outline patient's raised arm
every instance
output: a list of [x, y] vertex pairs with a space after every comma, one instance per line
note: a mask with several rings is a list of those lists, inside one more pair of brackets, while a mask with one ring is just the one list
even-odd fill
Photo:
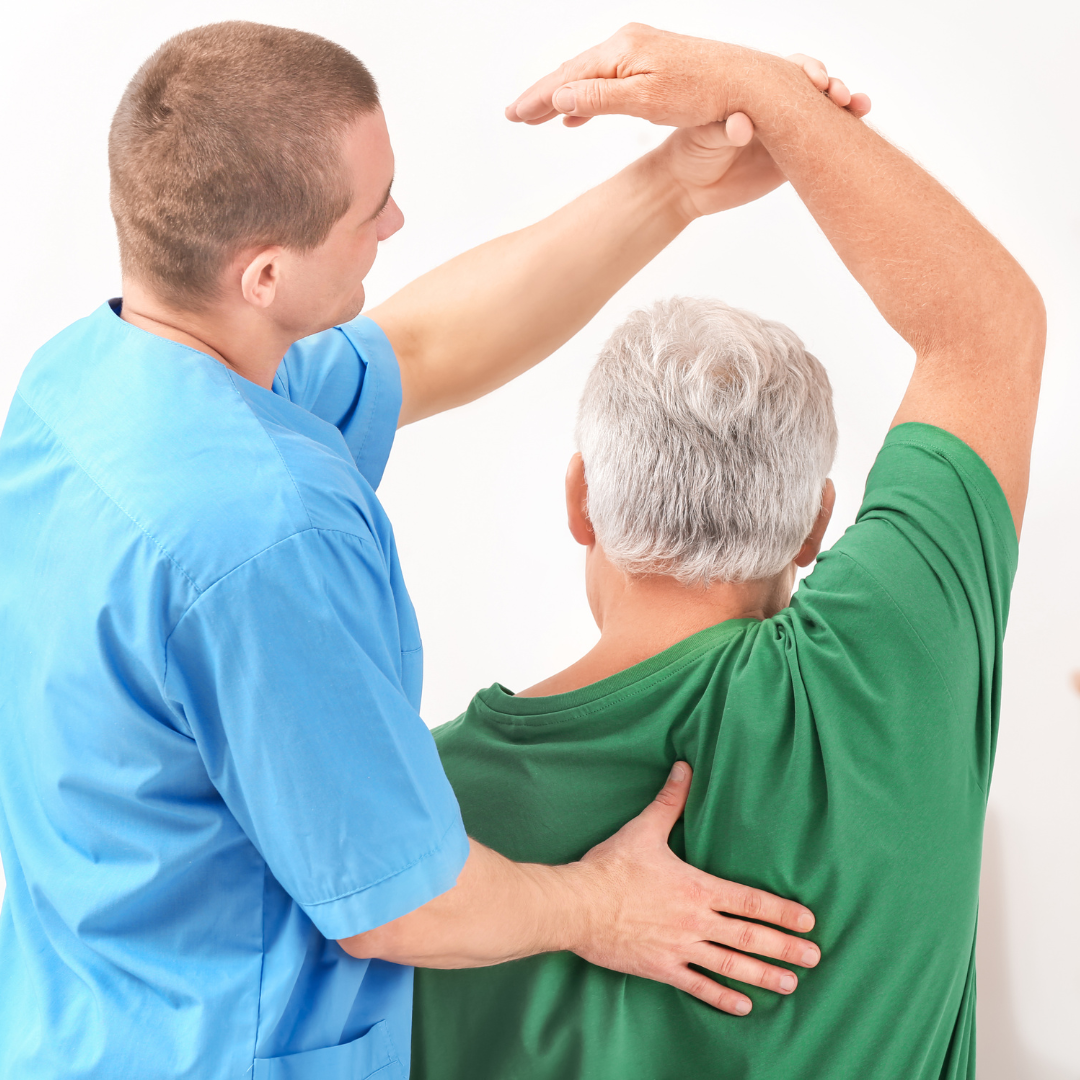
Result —
[[984, 459], [1002, 486], [1019, 532], [1023, 515], [1045, 337], [1045, 314], [1038, 290], [1008, 252], [959, 202], [917, 164], [856, 118], [859, 109], [837, 109], [794, 65], [766, 53], [632, 24], [537, 82], [507, 110], [510, 118], [535, 123], [560, 115], [580, 118], [609, 113], [631, 114], [659, 124], [698, 125], [744, 115], [750, 119], [762, 145], [799, 194], [846, 265], [888, 321], [916, 351], [916, 368], [894, 423], [918, 421], [938, 426], [960, 437]]
[[796, 966], [815, 967], [821, 955], [814, 943], [735, 916], [744, 916], [805, 933], [814, 926], [814, 917], [805, 906], [701, 872], [678, 858], [667, 845], [670, 831], [682, 813], [690, 787], [691, 768], [677, 762], [664, 788], [642, 813], [576, 863], [558, 867], [513, 863], [475, 841], [456, 887], [394, 922], [339, 942], [350, 955], [430, 968], [482, 967], [549, 951], [570, 950], [595, 964], [673, 985], [724, 1011], [742, 1016], [751, 1010], [750, 999], [690, 968], [692, 964], [736, 980], [785, 994], [793, 992], [798, 980], [794, 973], [745, 954], [767, 955]]

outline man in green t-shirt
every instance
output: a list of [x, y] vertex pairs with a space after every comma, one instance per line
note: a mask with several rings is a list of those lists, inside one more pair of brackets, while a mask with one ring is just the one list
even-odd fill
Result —
[[[796, 973], [701, 940], [696, 962], [672, 986], [600, 968], [566, 952], [470, 971], [417, 972], [413, 1075], [428, 1080], [681, 1080], [704, 1077], [768, 1080], [974, 1077], [975, 940], [981, 836], [996, 737], [1003, 637], [1025, 498], [1044, 337], [1040, 294], [1004, 249], [939, 184], [865, 125], [829, 105], [766, 55], [632, 26], [539, 83], [510, 108], [513, 119], [626, 112], [662, 123], [707, 124], [739, 109], [886, 319], [916, 350], [915, 372], [871, 474], [856, 522], [828, 552], [818, 553], [834, 499], [828, 475], [836, 440], [828, 378], [791, 331], [716, 302], [675, 300], [635, 314], [610, 340], [587, 384], [566, 488], [570, 531], [587, 548], [586, 587], [601, 639], [582, 660], [519, 695], [495, 683], [435, 736], [470, 834], [516, 861], [561, 863], [576, 859], [634, 813], [680, 759], [695, 770], [688, 803], [672, 849], [706, 871], [798, 899], [815, 910], [821, 966]], [[717, 975], [716, 994], [748, 989], [743, 1018], [708, 1007], [709, 972]], [[793, 594], [796, 566], [818, 565]]]

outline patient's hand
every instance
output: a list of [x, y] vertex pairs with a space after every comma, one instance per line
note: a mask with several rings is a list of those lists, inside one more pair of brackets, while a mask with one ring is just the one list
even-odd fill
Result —
[[[685, 193], [685, 212], [689, 218], [710, 214], [729, 209], [760, 198], [785, 182], [785, 177], [755, 134], [753, 124], [744, 112], [728, 115], [726, 120], [679, 128], [651, 155]], [[803, 54], [793, 54], [788, 61], [802, 68], [811, 83], [838, 106], [861, 118], [870, 111], [870, 99], [864, 94], [852, 95], [841, 80], [829, 76], [823, 62]], [[550, 108], [538, 118], [526, 119], [518, 114], [519, 107], [529, 116], [529, 110], [540, 108], [545, 88], [550, 95], [553, 89], [542, 80], [507, 109], [508, 118], [534, 124], [553, 118], [558, 112]], [[556, 84], [559, 78], [575, 79], [587, 53], [564, 65], [545, 81]], [[568, 126], [581, 126], [591, 117], [566, 115], [562, 121]], [[611, 46], [617, 36], [599, 49]]]
[[[535, 125], [561, 115], [569, 126], [577, 126], [595, 115], [620, 114], [637, 116], [665, 126], [693, 127], [717, 121], [728, 124], [728, 134], [734, 144], [745, 144], [752, 135], [752, 126], [742, 110], [744, 99], [752, 98], [763, 69], [780, 58], [731, 44], [670, 33], [642, 24], [630, 23], [605, 41], [578, 55], [532, 85], [505, 110], [508, 119]], [[863, 94], [851, 95], [839, 80], [828, 80], [821, 63], [799, 53], [788, 59], [802, 66], [819, 90], [826, 92], [839, 105], [861, 118], [870, 109], [869, 99]]]
[[677, 763], [663, 789], [651, 805], [606, 841], [591, 849], [575, 867], [591, 894], [590, 917], [580, 930], [580, 939], [569, 947], [594, 964], [668, 983], [726, 1012], [741, 1016], [751, 1010], [750, 999], [690, 968], [691, 963], [735, 980], [782, 993], [792, 993], [798, 982], [793, 972], [767, 964], [745, 953], [766, 955], [797, 966], [814, 967], [821, 955], [813, 943], [733, 916], [744, 916], [804, 932], [814, 927], [814, 917], [805, 907], [774, 895], [711, 876], [681, 861], [668, 846], [669, 833], [682, 813], [690, 787], [691, 769], [686, 763]]

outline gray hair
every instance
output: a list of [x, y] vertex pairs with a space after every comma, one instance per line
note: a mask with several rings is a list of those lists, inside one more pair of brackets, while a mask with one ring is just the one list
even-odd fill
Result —
[[777, 575], [795, 556], [811, 530], [821, 507], [823, 485], [834, 459], [837, 437], [829, 380], [823, 367], [789, 328], [716, 300], [675, 298], [632, 313], [609, 339], [588, 379], [580, 405], [576, 435], [588, 482], [588, 515], [599, 543], [612, 563], [628, 573], [669, 573], [684, 585], [748, 581]]

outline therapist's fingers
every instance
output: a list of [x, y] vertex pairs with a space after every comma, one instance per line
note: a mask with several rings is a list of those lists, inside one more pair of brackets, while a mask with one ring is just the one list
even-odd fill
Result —
[[864, 93], [855, 93], [852, 96], [846, 110], [856, 117], [860, 119], [867, 115], [871, 109], [871, 99]]
[[[799, 932], [808, 932], [816, 922], [813, 913], [803, 905], [767, 892], [713, 876], [686, 865], [685, 871], [710, 900], [713, 911], [775, 924]], [[674, 764], [664, 785], [655, 798], [640, 814], [625, 825], [607, 843], [627, 847], [638, 844], [646, 847], [667, 848], [670, 832], [683, 813], [692, 783], [692, 769], [688, 763], [680, 761]]]
[[671, 972], [665, 980], [668, 984], [689, 994], [715, 1008], [735, 1016], [744, 1016], [752, 1010], [752, 1003], [747, 996], [723, 985], [687, 966], [681, 966]]
[[679, 761], [674, 764], [664, 785], [653, 800], [640, 814], [625, 825], [618, 835], [635, 835], [643, 841], [666, 845], [672, 829], [683, 813], [692, 780], [692, 769], [686, 762]]
[[713, 897], [715, 910], [738, 916], [775, 924], [799, 932], [807, 932], [813, 929], [815, 922], [814, 914], [803, 905], [767, 892], [724, 879], [710, 878], [714, 885]]
[[765, 963], [758, 959], [713, 943], [703, 942], [693, 953], [691, 962], [697, 966], [734, 981], [758, 987], [783, 995], [788, 995], [794, 992], [798, 985], [798, 977], [794, 972]]
[[789, 55], [786, 59], [802, 68], [816, 89], [827, 94], [832, 101], [860, 119], [869, 113], [871, 106], [870, 98], [864, 93], [852, 94], [840, 79], [829, 76], [826, 67], [820, 60], [801, 53]]
[[752, 922], [720, 916], [716, 920], [715, 926], [709, 933], [709, 940], [748, 953], [770, 957], [785, 963], [813, 969], [819, 962], [821, 957], [819, 948], [813, 942], [783, 933], [771, 927]]
[[723, 973], [787, 994], [793, 973], [776, 968], [760, 957], [773, 957], [784, 962], [813, 966], [820, 955], [812, 943], [762, 924], [765, 919], [794, 930], [810, 930], [814, 915], [803, 905], [705, 873], [678, 858], [667, 843], [671, 829], [682, 814], [690, 791], [692, 771], [686, 762], [677, 762], [654, 800], [613, 835], [587, 852], [579, 862], [565, 869], [576, 879], [572, 892], [581, 902], [584, 917], [573, 922], [567, 947], [594, 964], [671, 984], [732, 1015], [745, 1015], [749, 999], [695, 970], [706, 958]]

